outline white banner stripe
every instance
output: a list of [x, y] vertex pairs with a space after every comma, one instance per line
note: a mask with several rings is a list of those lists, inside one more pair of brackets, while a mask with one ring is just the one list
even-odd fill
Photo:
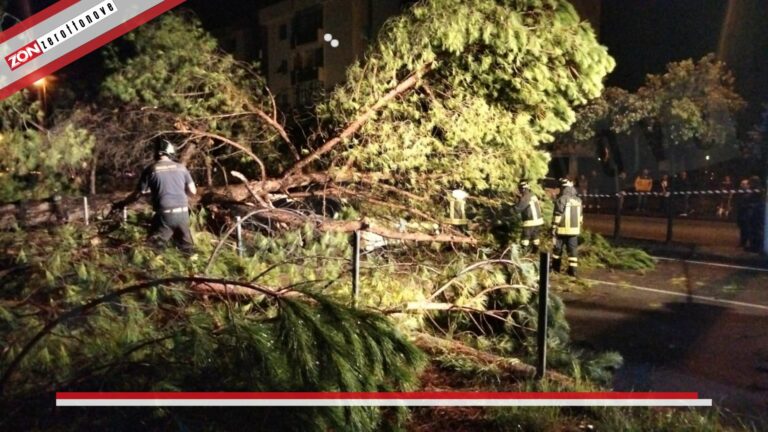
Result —
[[[82, 0], [20, 34], [0, 44], [0, 55], [4, 60], [7, 55], [14, 53], [21, 48], [60, 33], [69, 24], [83, 16], [96, 9], [97, 14], [101, 7], [105, 7], [105, 14], [99, 16], [98, 20], [92, 17], [91, 22], [86, 22], [86, 26], [71, 34], [66, 30], [66, 38], [53, 39], [52, 47], [45, 47], [39, 46], [42, 52], [14, 67], [11, 60], [0, 61], [0, 87], [4, 87], [63, 56], [80, 46], [96, 38], [153, 7], [161, 4], [163, 0]], [[106, 10], [106, 3], [112, 4], [114, 10]]]
[[203, 406], [243, 406], [261, 407], [265, 406], [304, 407], [370, 406], [412, 406], [417, 407], [440, 406], [519, 406], [526, 407], [567, 406], [582, 407], [593, 406], [616, 407], [712, 407], [712, 399], [465, 399], [461, 400], [441, 399], [57, 399], [56, 406], [84, 407], [82, 406], [118, 407]]

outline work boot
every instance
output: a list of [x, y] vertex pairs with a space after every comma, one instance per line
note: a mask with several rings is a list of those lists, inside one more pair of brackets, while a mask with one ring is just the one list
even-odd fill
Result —
[[556, 273], [560, 273], [561, 269], [561, 259], [557, 258], [558, 259], [554, 259], [552, 263], [551, 271]]
[[567, 272], [568, 275], [574, 277], [576, 277], [576, 267], [572, 266], [569, 266]]

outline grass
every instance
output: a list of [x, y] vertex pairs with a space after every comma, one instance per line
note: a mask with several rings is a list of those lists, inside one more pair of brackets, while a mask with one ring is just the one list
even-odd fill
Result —
[[[499, 431], [524, 431], [528, 432], [561, 431], [660, 432], [723, 432], [754, 431], [761, 430], [754, 426], [733, 418], [724, 411], [716, 407], [708, 408], [619, 407], [507, 407], [490, 409], [486, 412], [494, 425], [498, 425]], [[529, 382], [522, 386], [521, 391], [576, 391], [580, 392], [597, 390], [594, 385], [581, 381], [568, 388], [548, 383]]]

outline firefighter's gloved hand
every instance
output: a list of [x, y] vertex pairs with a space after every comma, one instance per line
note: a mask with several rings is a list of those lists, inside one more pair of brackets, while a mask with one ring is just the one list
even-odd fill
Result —
[[111, 206], [109, 213], [110, 216], [118, 214], [122, 211], [125, 206], [125, 205], [124, 201], [117, 201], [119, 202], [112, 203]]

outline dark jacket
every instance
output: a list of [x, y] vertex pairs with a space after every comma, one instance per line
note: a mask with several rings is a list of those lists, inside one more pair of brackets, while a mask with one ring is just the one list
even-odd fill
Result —
[[558, 235], [579, 235], [582, 223], [582, 204], [581, 200], [577, 195], [576, 190], [572, 187], [564, 187], [555, 202], [554, 215], [553, 221]]
[[153, 207], [155, 211], [184, 207], [188, 207], [188, 202], [186, 191], [187, 184], [194, 184], [190, 174], [184, 165], [170, 160], [160, 160], [146, 168], [142, 174], [138, 186], [138, 193], [151, 193]]
[[525, 227], [540, 226], [544, 224], [540, 203], [538, 197], [530, 190], [526, 189], [517, 205], [514, 207], [515, 211], [521, 214], [522, 224]]

